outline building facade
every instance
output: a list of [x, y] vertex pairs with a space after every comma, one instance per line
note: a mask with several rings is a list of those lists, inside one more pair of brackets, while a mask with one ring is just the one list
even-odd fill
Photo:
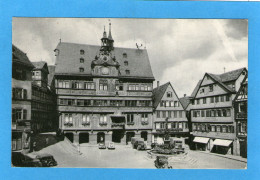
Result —
[[192, 133], [194, 137], [193, 142], [196, 149], [226, 154], [236, 154], [237, 145], [236, 140], [236, 134], [235, 130], [236, 125], [235, 121], [234, 112], [233, 101], [241, 85], [241, 82], [246, 78], [247, 72], [246, 68], [243, 68], [218, 75], [215, 74], [205, 73], [203, 79], [199, 81], [191, 96], [191, 104], [189, 105], [191, 117], [192, 129]]
[[163, 144], [165, 139], [165, 135], [166, 127], [170, 137], [179, 137], [188, 138], [189, 136], [188, 119], [187, 121], [186, 113], [177, 95], [170, 82], [166, 83], [166, 84], [159, 86], [159, 84], [157, 85], [158, 87], [153, 90], [154, 110], [154, 124], [153, 131], [152, 142], [160, 144]]
[[38, 61], [40, 62], [32, 62], [35, 67], [32, 72], [32, 101], [31, 105], [32, 111], [32, 120], [33, 118], [32, 130], [35, 132], [43, 132], [48, 131], [55, 130], [55, 121], [57, 121], [57, 115], [56, 100], [55, 91], [52, 90], [51, 85], [48, 80], [49, 74], [49, 69], [46, 62], [42, 61]]
[[100, 46], [77, 44], [60, 42], [55, 50], [56, 59], [55, 76], [55, 82], [59, 116], [59, 129], [74, 143], [85, 143], [96, 144], [100, 142], [115, 142], [125, 144], [129, 142], [132, 137], [143, 137], [149, 143], [151, 142], [152, 122], [153, 117], [152, 96], [152, 86], [154, 79], [146, 49], [138, 49], [120, 48], [114, 47], [114, 41], [111, 34], [111, 24], [108, 34], [104, 31]]
[[30, 147], [31, 137], [31, 103], [32, 95], [31, 97], [32, 87], [32, 76], [31, 72], [34, 67], [32, 63], [28, 59], [27, 55], [15, 46], [13, 44], [12, 49], [12, 152], [18, 152], [29, 151]]
[[234, 101], [235, 113], [236, 128], [237, 142], [238, 143], [237, 148], [237, 155], [239, 155], [246, 158], [247, 156], [247, 109], [248, 89], [248, 80], [246, 79], [242, 84], [236, 96]]

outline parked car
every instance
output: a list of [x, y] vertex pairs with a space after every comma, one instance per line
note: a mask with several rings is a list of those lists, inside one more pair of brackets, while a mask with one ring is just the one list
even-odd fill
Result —
[[144, 141], [140, 140], [141, 141], [136, 141], [137, 145], [137, 148], [135, 149], [140, 150], [146, 150], [146, 145]]
[[111, 150], [114, 150], [115, 148], [115, 146], [113, 142], [109, 142], [108, 147], [107, 148]]
[[99, 143], [98, 148], [101, 149], [106, 149], [106, 147], [105, 143]]
[[164, 169], [169, 168], [173, 168], [170, 166], [168, 166], [168, 157], [166, 156], [157, 156], [155, 161], [154, 161], [156, 169], [157, 168], [162, 168]]
[[135, 146], [135, 142], [142, 139], [143, 138], [137, 137], [132, 137], [131, 140], [132, 147], [135, 149], [136, 147]]
[[56, 166], [57, 164], [57, 163], [52, 155], [46, 153], [44, 154], [36, 154], [32, 153], [28, 154], [18, 153], [20, 154], [14, 154], [14, 156], [12, 158], [12, 163], [14, 166], [21, 167], [47, 167]]

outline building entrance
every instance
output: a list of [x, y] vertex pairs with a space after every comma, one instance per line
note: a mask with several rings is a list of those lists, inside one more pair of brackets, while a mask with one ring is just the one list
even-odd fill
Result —
[[121, 143], [121, 139], [122, 139], [124, 135], [124, 131], [122, 130], [113, 130], [112, 135], [112, 142]]
[[142, 131], [141, 134], [141, 138], [145, 139], [143, 140], [146, 141], [147, 141], [147, 135], [148, 135], [147, 131]]
[[74, 140], [73, 136], [73, 133], [65, 133], [65, 137], [67, 137], [73, 144], [73, 138]]
[[79, 144], [84, 143], [89, 143], [89, 133], [80, 133], [79, 136]]
[[105, 142], [105, 133], [104, 132], [100, 132], [98, 133], [97, 134], [97, 143], [101, 143]]
[[131, 143], [131, 138], [135, 136], [135, 132], [126, 132], [126, 143], [127, 145], [130, 141]]

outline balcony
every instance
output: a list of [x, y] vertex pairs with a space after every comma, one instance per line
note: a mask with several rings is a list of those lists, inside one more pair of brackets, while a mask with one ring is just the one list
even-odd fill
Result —
[[247, 113], [245, 112], [238, 112], [236, 118], [243, 119], [247, 119]]
[[111, 128], [114, 129], [124, 129], [125, 127], [125, 123], [111, 123]]

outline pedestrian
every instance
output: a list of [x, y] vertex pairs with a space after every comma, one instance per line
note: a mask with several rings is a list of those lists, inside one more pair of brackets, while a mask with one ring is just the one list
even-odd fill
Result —
[[49, 140], [48, 136], [47, 138], [46, 136], [45, 142], [46, 146], [48, 146]]
[[36, 151], [36, 141], [34, 141], [33, 144], [33, 151]]

